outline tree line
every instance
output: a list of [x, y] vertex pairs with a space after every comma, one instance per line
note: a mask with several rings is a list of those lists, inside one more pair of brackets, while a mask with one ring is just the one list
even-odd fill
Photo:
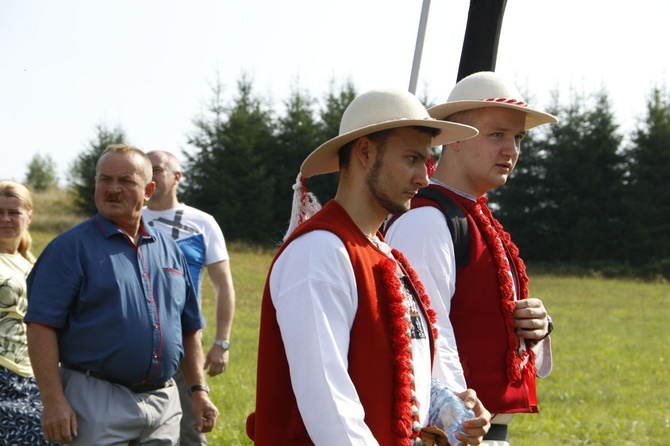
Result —
[[[629, 134], [623, 134], [615, 120], [611, 102], [605, 90], [587, 95], [572, 95], [567, 104], [560, 102], [556, 92], [547, 110], [559, 118], [559, 123], [534, 129], [523, 140], [520, 160], [508, 183], [489, 194], [489, 203], [520, 249], [523, 257], [531, 267], [540, 265], [571, 273], [594, 272], [608, 276], [633, 275], [649, 278], [670, 277], [670, 184], [666, 179], [670, 161], [670, 99], [664, 88], [651, 87], [644, 114]], [[242, 75], [232, 99], [226, 100], [221, 82], [215, 84], [205, 112], [196, 118], [182, 155], [185, 180], [180, 194], [182, 201], [212, 214], [220, 224], [227, 239], [266, 246], [276, 246], [281, 240], [289, 220], [295, 179], [304, 158], [321, 143], [337, 135], [342, 114], [357, 92], [351, 80], [337, 86], [332, 81], [328, 91], [320, 100], [295, 85], [279, 114], [268, 100], [255, 93], [251, 79]], [[69, 186], [75, 193], [77, 208], [86, 216], [96, 212], [93, 200], [95, 161], [108, 144], [129, 142], [121, 128], [110, 129], [102, 125], [97, 127], [97, 137], [76, 159], [69, 170]], [[337, 174], [308, 178], [307, 187], [324, 203], [335, 195]], [[52, 159], [37, 156], [29, 166], [27, 182], [35, 187], [45, 173], [54, 172]], [[428, 99], [420, 98], [429, 107]]]
[[560, 119], [558, 124], [539, 128], [523, 141], [520, 161], [508, 184], [491, 192], [490, 199], [498, 209], [497, 215], [516, 241], [525, 260], [530, 264], [562, 265], [612, 276], [631, 275], [649, 278], [670, 278], [670, 183], [666, 180], [670, 164], [670, 104], [667, 91], [655, 87], [650, 90], [645, 112], [629, 135], [622, 135], [615, 121], [610, 101], [605, 90], [589, 96], [575, 96], [568, 105], [561, 105], [555, 100], [549, 111]]

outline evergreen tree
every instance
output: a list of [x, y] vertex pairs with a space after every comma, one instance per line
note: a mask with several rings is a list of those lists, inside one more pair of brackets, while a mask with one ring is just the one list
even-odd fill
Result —
[[621, 203], [624, 173], [622, 156], [620, 152], [621, 137], [617, 132], [617, 128], [606, 92], [602, 91], [593, 96], [594, 104], [589, 106], [583, 98], [574, 97], [571, 105], [557, 112], [560, 124], [550, 126], [550, 136], [547, 146], [545, 193], [542, 199], [547, 205], [544, 219], [548, 227], [548, 249], [543, 257], [547, 260], [556, 260], [564, 262], [576, 262], [584, 265], [617, 259], [621, 229]]
[[647, 266], [654, 273], [670, 277], [670, 222], [667, 218], [670, 214], [670, 184], [667, 180], [667, 171], [670, 164], [670, 100], [667, 92], [658, 88], [653, 88], [647, 103], [646, 115], [641, 121], [632, 138], [632, 147], [629, 152], [629, 181], [626, 197], [626, 206], [629, 211], [625, 235], [623, 239], [627, 258], [634, 266]]
[[90, 141], [88, 149], [78, 155], [70, 169], [69, 185], [75, 194], [75, 206], [78, 211], [85, 215], [95, 215], [97, 211], [94, 200], [96, 165], [100, 154], [111, 144], [125, 144], [125, 132], [119, 127], [110, 130], [104, 125], [99, 125], [95, 128], [97, 132], [96, 139]]
[[281, 235], [273, 232], [272, 212], [267, 211], [274, 208], [273, 195], [275, 180], [264, 159], [267, 154], [277, 150], [274, 138], [274, 125], [271, 112], [267, 111], [261, 100], [253, 94], [251, 81], [244, 74], [238, 82], [238, 94], [231, 107], [226, 107], [222, 98], [223, 88], [219, 81], [213, 88], [213, 96], [208, 109], [208, 115], [194, 121], [197, 130], [189, 137], [188, 143], [197, 150], [193, 155], [186, 154], [187, 161], [185, 170], [186, 184], [184, 196], [186, 202], [213, 215], [228, 239], [261, 242], [281, 240]]
[[37, 191], [43, 191], [57, 186], [58, 180], [56, 169], [56, 164], [53, 158], [48, 154], [44, 156], [37, 154], [31, 159], [28, 165], [28, 169], [26, 175], [26, 184], [30, 186]]
[[274, 195], [272, 201], [276, 204], [272, 207], [273, 215], [272, 220], [275, 226], [272, 233], [285, 232], [290, 219], [293, 193], [292, 188], [303, 160], [321, 143], [321, 133], [319, 124], [315, 120], [313, 107], [316, 100], [296, 86], [292, 89], [291, 96], [285, 103], [285, 115], [278, 120], [277, 137], [277, 151], [269, 152], [265, 158], [268, 163], [267, 168], [272, 174], [275, 181]]

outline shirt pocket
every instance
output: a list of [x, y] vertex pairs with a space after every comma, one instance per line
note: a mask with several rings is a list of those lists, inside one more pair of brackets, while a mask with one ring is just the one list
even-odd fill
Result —
[[163, 272], [166, 287], [163, 291], [169, 296], [168, 303], [174, 305], [178, 308], [183, 308], [186, 300], [186, 277], [183, 271], [174, 268], [164, 267]]

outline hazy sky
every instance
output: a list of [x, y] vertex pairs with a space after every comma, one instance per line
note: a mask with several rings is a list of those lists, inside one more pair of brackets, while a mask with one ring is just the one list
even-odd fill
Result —
[[[423, 0], [51, 0], [0, 0], [0, 179], [24, 180], [28, 162], [37, 153], [55, 158], [62, 180], [74, 159], [96, 135], [96, 125], [121, 126], [129, 142], [145, 150], [162, 149], [178, 153], [187, 148], [186, 135], [194, 130], [192, 122], [202, 112], [218, 74], [228, 98], [237, 92], [236, 83], [243, 72], [249, 74], [259, 95], [272, 98], [277, 112], [295, 85], [321, 99], [334, 79], [338, 86], [349, 78], [360, 92], [379, 86], [408, 88]], [[670, 79], [670, 59], [666, 50], [670, 40], [670, 0], [644, 0], [617, 2], [606, 0], [508, 0], [502, 27], [496, 71], [514, 80], [522, 91], [531, 92], [531, 107], [542, 108], [550, 103], [550, 91], [558, 91], [566, 103], [572, 91], [588, 94], [607, 88], [621, 129], [630, 129], [645, 112], [646, 99], [653, 86], [665, 87]], [[425, 93], [435, 101], [445, 100], [456, 79], [469, 2], [465, 0], [432, 0], [418, 85], [418, 95]]]

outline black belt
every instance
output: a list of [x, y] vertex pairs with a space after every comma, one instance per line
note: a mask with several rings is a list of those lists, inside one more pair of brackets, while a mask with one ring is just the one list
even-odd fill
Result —
[[508, 425], [502, 424], [491, 424], [491, 427], [487, 433], [484, 437], [484, 440], [508, 441]]
[[93, 378], [104, 380], [111, 383], [123, 386], [135, 393], [144, 393], [149, 392], [167, 387], [171, 384], [169, 380], [161, 384], [129, 384], [118, 380], [104, 373], [84, 368], [80, 366], [71, 364], [61, 363], [61, 367], [82, 373]]

